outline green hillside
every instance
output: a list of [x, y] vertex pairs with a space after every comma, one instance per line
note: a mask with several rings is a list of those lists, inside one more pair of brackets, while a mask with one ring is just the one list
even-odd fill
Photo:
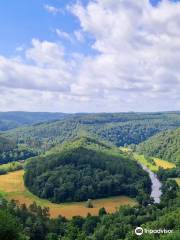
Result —
[[170, 130], [162, 132], [150, 138], [146, 141], [138, 145], [136, 149], [139, 152], [145, 154], [149, 156], [159, 157], [159, 158], [167, 160], [174, 163], [180, 163], [180, 128], [178, 128], [174, 130]]
[[6, 132], [5, 136], [15, 140], [19, 144], [24, 144], [32, 148], [37, 152], [37, 151], [42, 153], [60, 143], [71, 140], [77, 137], [84, 136], [88, 136], [109, 142], [117, 146], [123, 146], [126, 144], [138, 144], [159, 132], [165, 130], [174, 128], [180, 126], [180, 112], [171, 112], [169, 113], [112, 113], [90, 114], [76, 114], [67, 116], [66, 118], [61, 120], [35, 124], [36, 125], [19, 128]]
[[56, 147], [52, 149], [44, 155], [31, 159], [26, 166], [25, 181], [26, 186], [35, 194], [42, 198], [46, 198], [54, 202], [77, 201], [82, 201], [90, 198], [95, 199], [109, 196], [126, 195], [134, 197], [143, 193], [149, 194], [151, 183], [147, 173], [143, 171], [139, 165], [134, 161], [130, 160], [127, 156], [116, 148], [107, 145], [91, 138], [83, 137]]

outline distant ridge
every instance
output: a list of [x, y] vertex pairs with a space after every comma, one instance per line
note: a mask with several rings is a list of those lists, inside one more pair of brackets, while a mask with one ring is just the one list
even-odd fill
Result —
[[40, 112], [31, 112], [15, 111], [11, 111], [9, 112], [0, 112], [0, 131], [4, 131], [18, 127], [25, 125], [29, 125], [42, 122], [56, 120], [62, 119], [68, 115], [64, 113], [58, 113]]

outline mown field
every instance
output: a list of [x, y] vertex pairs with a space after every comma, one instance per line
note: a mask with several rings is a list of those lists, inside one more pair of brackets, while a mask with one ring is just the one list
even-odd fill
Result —
[[161, 159], [157, 158], [153, 158], [156, 164], [156, 166], [161, 167], [165, 169], [170, 169], [176, 167], [176, 165], [175, 164]]
[[0, 175], [0, 193], [5, 197], [10, 200], [11, 199], [17, 200], [20, 204], [24, 203], [28, 205], [35, 201], [39, 205], [49, 207], [51, 217], [56, 217], [60, 215], [67, 217], [65, 218], [70, 218], [76, 215], [85, 216], [89, 213], [93, 215], [97, 215], [100, 208], [104, 207], [108, 213], [112, 213], [116, 211], [117, 208], [123, 205], [128, 205], [132, 206], [138, 204], [135, 200], [124, 196], [114, 197], [102, 199], [94, 200], [92, 201], [94, 208], [87, 208], [85, 202], [55, 204], [50, 202], [47, 200], [41, 199], [31, 193], [25, 188], [23, 180], [24, 170], [12, 172], [5, 175]]

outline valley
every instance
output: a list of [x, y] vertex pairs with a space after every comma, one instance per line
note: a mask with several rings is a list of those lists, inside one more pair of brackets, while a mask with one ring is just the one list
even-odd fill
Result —
[[179, 199], [180, 195], [179, 188], [180, 171], [179, 162], [179, 136], [180, 112], [169, 113], [138, 113], [104, 114], [80, 114], [61, 116], [61, 119], [49, 120], [48, 122], [24, 123], [19, 127], [9, 130], [3, 130], [0, 135], [0, 220], [4, 218], [4, 212], [9, 212], [9, 219], [18, 219], [18, 223], [23, 227], [23, 233], [32, 240], [39, 238], [43, 240], [94, 240], [113, 240], [118, 238], [127, 240], [134, 239], [133, 229], [137, 226], [165, 226], [170, 223], [175, 232], [173, 236], [179, 235]]
[[[50, 212], [50, 217], [55, 218], [59, 216], [59, 215], [63, 216], [67, 218], [71, 218], [78, 215], [84, 217], [89, 213], [92, 215], [98, 215], [99, 209], [104, 207], [108, 213], [114, 213], [121, 206], [129, 205], [130, 206], [134, 206], [138, 204], [135, 199], [123, 196], [111, 197], [106, 198], [102, 199], [95, 199], [92, 201], [93, 205], [93, 208], [86, 208], [86, 202], [80, 202], [64, 203], [56, 204], [44, 199], [40, 198], [33, 194], [28, 190], [24, 184], [24, 170], [20, 170], [18, 171], [14, 171], [9, 173], [5, 175], [0, 175], [0, 192], [3, 196], [9, 200], [14, 199], [19, 204], [25, 204], [28, 206], [34, 202], [43, 207], [48, 207]], [[135, 159], [150, 176], [152, 184], [151, 197], [155, 198], [155, 202], [160, 202], [159, 198], [161, 194], [160, 188], [161, 184], [157, 178], [152, 171], [156, 172], [160, 166], [165, 169], [169, 169], [175, 167], [175, 164], [170, 163], [164, 160], [158, 159], [154, 162], [155, 165], [149, 163], [145, 157], [136, 153], [133, 153], [133, 156]], [[5, 169], [12, 168], [12, 164], [5, 164], [0, 168]], [[130, 149], [121, 147], [120, 149], [124, 152], [128, 153], [128, 152], [132, 153]], [[175, 180], [178, 182], [178, 178]], [[19, 164], [16, 165], [19, 166]]]
[[12, 1], [0, 1], [0, 240], [180, 240], [180, 0], [48, 0]]

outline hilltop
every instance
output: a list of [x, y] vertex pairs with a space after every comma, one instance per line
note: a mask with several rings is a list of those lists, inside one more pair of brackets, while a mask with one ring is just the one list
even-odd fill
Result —
[[107, 145], [91, 138], [83, 137], [53, 148], [44, 155], [33, 158], [27, 163], [25, 175], [25, 183], [29, 190], [40, 197], [48, 199], [53, 202], [82, 201], [90, 198], [95, 199], [109, 196], [126, 195], [134, 197], [143, 193], [149, 194], [151, 183], [148, 176], [135, 161], [130, 160], [129, 157], [116, 148]]

